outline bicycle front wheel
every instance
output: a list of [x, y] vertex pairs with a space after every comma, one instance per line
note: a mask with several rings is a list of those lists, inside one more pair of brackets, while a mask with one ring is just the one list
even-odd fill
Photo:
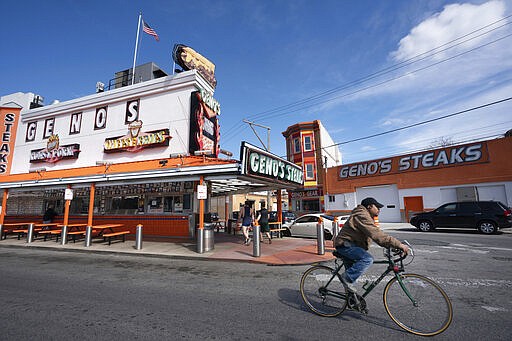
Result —
[[346, 293], [345, 288], [340, 280], [339, 275], [331, 268], [319, 265], [310, 268], [302, 276], [300, 284], [300, 291], [302, 298], [309, 309], [321, 316], [332, 317], [339, 315], [345, 310], [347, 306]]
[[395, 277], [388, 282], [384, 290], [383, 297], [385, 308], [388, 314], [395, 323], [405, 330], [411, 333], [422, 336], [431, 336], [439, 334], [448, 328], [452, 320], [453, 314], [451, 302], [449, 298], [442, 288], [432, 280], [426, 277], [415, 274], [400, 274], [401, 282]]

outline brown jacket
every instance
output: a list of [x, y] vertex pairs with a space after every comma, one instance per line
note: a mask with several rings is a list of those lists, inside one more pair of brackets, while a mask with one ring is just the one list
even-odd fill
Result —
[[384, 233], [380, 229], [375, 223], [368, 210], [363, 205], [359, 205], [352, 210], [351, 215], [336, 238], [334, 243], [335, 247], [342, 245], [345, 240], [353, 242], [358, 246], [368, 250], [372, 240], [382, 247], [391, 247], [398, 248], [401, 243], [399, 240]]

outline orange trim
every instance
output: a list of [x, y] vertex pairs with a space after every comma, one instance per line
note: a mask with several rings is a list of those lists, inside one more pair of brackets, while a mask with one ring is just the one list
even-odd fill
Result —
[[21, 108], [14, 108], [0, 107], [0, 136], [2, 136], [2, 147], [8, 146], [8, 150], [3, 150], [2, 154], [7, 154], [5, 164], [4, 162], [0, 163], [0, 175], [2, 179], [10, 174], [13, 156], [15, 148], [15, 144], [17, 128], [20, 118], [20, 114]]
[[87, 221], [88, 226], [92, 226], [93, 220], [94, 205], [95, 193], [95, 185], [93, 182], [90, 187], [90, 196], [88, 212], [88, 223]]
[[[180, 168], [185, 169], [188, 167], [192, 167], [208, 165], [215, 165], [232, 164], [238, 162], [235, 160], [228, 160], [198, 156], [187, 156], [189, 157], [178, 158], [158, 159], [154, 160], [119, 163], [111, 164], [107, 170], [105, 165], [96, 166], [73, 168], [59, 170], [47, 171], [39, 173], [31, 173], [13, 174], [2, 177], [2, 182], [13, 182], [22, 181], [55, 179], [71, 177], [79, 177], [103, 175], [104, 174], [129, 173], [142, 171], [159, 170], [163, 168]], [[167, 160], [167, 164], [162, 167], [160, 160]]]
[[4, 193], [3, 193], [1, 209], [0, 216], [0, 224], [3, 224], [6, 212], [7, 206], [8, 189], [4, 189]]

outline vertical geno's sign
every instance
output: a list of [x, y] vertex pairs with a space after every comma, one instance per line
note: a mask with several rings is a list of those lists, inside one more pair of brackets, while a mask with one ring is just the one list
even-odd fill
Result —
[[17, 128], [21, 108], [17, 107], [14, 108], [0, 107], [0, 176], [10, 174], [12, 159], [13, 154]]

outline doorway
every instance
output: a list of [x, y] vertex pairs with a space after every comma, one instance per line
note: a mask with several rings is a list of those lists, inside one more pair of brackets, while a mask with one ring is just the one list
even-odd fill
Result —
[[413, 214], [418, 212], [422, 212], [424, 210], [423, 203], [423, 197], [421, 196], [412, 196], [410, 197], [404, 197], [404, 206], [406, 222], [409, 222], [412, 215]]

